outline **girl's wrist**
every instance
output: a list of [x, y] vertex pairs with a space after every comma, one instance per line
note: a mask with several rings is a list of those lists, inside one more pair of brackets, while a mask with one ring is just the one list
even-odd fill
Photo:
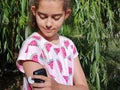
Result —
[[62, 90], [60, 88], [61, 86], [62, 85], [58, 83], [57, 88], [56, 90]]

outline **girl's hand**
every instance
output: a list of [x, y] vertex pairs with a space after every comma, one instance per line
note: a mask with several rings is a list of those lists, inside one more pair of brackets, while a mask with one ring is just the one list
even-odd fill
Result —
[[56, 82], [53, 78], [44, 76], [42, 75], [33, 75], [32, 79], [33, 78], [41, 79], [45, 81], [44, 83], [34, 83], [32, 84], [33, 90], [59, 90], [59, 83]]

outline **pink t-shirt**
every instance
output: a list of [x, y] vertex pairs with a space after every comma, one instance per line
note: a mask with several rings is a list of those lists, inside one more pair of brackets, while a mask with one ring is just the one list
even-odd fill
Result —
[[[32, 60], [32, 61], [40, 63], [41, 65], [45, 65], [45, 67], [47, 67], [49, 73], [52, 78], [53, 78], [59, 83], [67, 85], [73, 85], [73, 77], [74, 67], [73, 62], [74, 64], [74, 57], [75, 59], [78, 55], [77, 49], [76, 48], [73, 42], [69, 39], [63, 36], [59, 36], [60, 42], [58, 45], [55, 45], [45, 39], [36, 32], [33, 33], [33, 34], [26, 39], [22, 45], [21, 50], [20, 50], [18, 58], [16, 63], [19, 70], [24, 73], [24, 71], [23, 67], [20, 63], [21, 60], [27, 61], [28, 60]], [[29, 89], [28, 88], [28, 83], [25, 78], [24, 81], [24, 90], [31, 90]]]

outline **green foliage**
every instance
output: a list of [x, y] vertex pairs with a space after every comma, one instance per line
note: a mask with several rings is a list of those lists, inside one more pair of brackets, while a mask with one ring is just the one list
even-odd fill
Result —
[[[5, 0], [0, 3], [0, 11], [1, 9], [0, 18], [0, 39], [1, 37], [0, 44], [0, 50], [2, 54], [6, 55], [7, 58], [4, 59], [8, 61], [9, 62], [13, 62], [14, 60], [14, 55], [20, 47], [21, 43], [24, 39], [24, 34], [25, 30], [24, 30], [27, 24], [27, 21], [28, 19], [26, 11], [27, 11], [27, 0], [23, 0], [17, 1], [13, 0], [9, 1], [10, 0]], [[20, 7], [21, 5], [21, 9]]]
[[[88, 78], [88, 81], [90, 86], [90, 90], [104, 90], [109, 89], [108, 84], [110, 80], [109, 73], [108, 75], [109, 67], [107, 66], [111, 65], [108, 58], [109, 56], [106, 57], [107, 54], [108, 56], [110, 51], [107, 49], [111, 48], [109, 44], [109, 42], [117, 43], [115, 44], [118, 45], [117, 41], [113, 41], [113, 37], [114, 39], [116, 35], [116, 33], [120, 32], [120, 19], [118, 21], [118, 18], [120, 18], [120, 12], [119, 9], [120, 5], [120, 1], [102, 0], [73, 0], [75, 1], [73, 6], [74, 6], [73, 10], [73, 14], [72, 19], [74, 16], [74, 20], [70, 21], [74, 23], [68, 23], [63, 26], [62, 33], [63, 34], [72, 38], [76, 45], [80, 54], [80, 60], [84, 69], [85, 73]], [[120, 49], [118, 53], [120, 56]], [[116, 67], [113, 67], [114, 71]], [[115, 39], [119, 38], [119, 34], [118, 37]], [[116, 69], [119, 70], [120, 72], [120, 69]], [[114, 58], [113, 61], [114, 63]]]
[[[120, 80], [118, 80], [118, 79], [120, 72], [120, 66], [119, 68], [120, 61], [119, 57], [120, 55], [119, 42], [118, 44], [119, 40], [120, 37], [118, 33], [120, 33], [120, 1], [118, 0], [72, 0], [73, 11], [71, 16], [69, 20], [65, 22], [62, 28], [61, 29], [60, 33], [71, 38], [75, 43], [77, 47], [78, 51], [80, 55], [80, 61], [82, 65], [86, 75], [90, 88], [90, 90], [105, 90], [110, 89], [112, 90], [112, 85], [113, 85], [117, 82], [118, 87], [119, 86]], [[16, 60], [15, 56], [18, 52], [24, 39], [31, 33], [29, 28], [28, 25], [28, 13], [29, 15], [28, 8], [29, 0], [10, 0], [12, 1], [6, 0], [4, 0], [0, 2], [0, 32], [0, 55], [4, 56], [5, 57], [1, 59], [8, 61], [6, 62], [13, 62]], [[111, 68], [113, 71], [115, 72], [111, 72]], [[116, 89], [117, 90], [117, 88], [115, 85]], [[110, 48], [112, 47], [113, 49]]]

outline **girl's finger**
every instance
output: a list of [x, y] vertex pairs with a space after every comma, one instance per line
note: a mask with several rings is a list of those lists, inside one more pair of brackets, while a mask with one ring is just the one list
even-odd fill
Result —
[[32, 79], [33, 78], [34, 80], [34, 78], [43, 80], [44, 81], [48, 80], [47, 79], [47, 77], [42, 75], [33, 75]]
[[47, 82], [43, 82], [45, 83], [34, 83], [31, 85], [35, 88], [42, 88], [40, 90], [43, 88], [47, 88], [49, 85], [49, 83]]

